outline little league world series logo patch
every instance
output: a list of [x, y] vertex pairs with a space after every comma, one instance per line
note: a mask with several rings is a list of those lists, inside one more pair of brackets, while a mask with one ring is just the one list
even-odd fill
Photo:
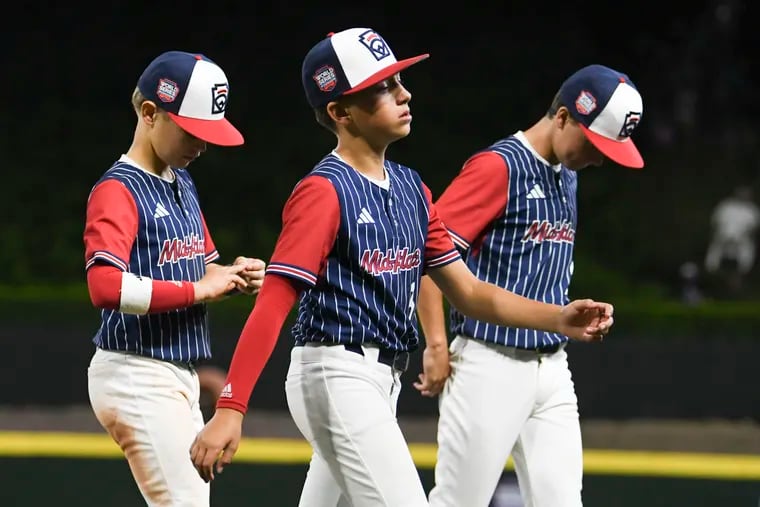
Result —
[[368, 48], [372, 55], [379, 61], [391, 55], [389, 47], [381, 36], [372, 30], [368, 30], [359, 36], [359, 40], [364, 46]]
[[337, 77], [334, 68], [328, 65], [319, 68], [312, 77], [319, 89], [323, 92], [329, 92], [336, 88], [337, 82]]
[[211, 90], [212, 94], [212, 114], [220, 114], [225, 112], [228, 98], [228, 83], [220, 83], [213, 86]]
[[576, 99], [575, 103], [576, 109], [580, 114], [587, 115], [594, 111], [597, 106], [597, 102], [594, 96], [590, 92], [583, 90]]
[[158, 99], [165, 103], [169, 103], [173, 102], [177, 97], [179, 93], [179, 86], [173, 81], [162, 77], [159, 81], [156, 93]]

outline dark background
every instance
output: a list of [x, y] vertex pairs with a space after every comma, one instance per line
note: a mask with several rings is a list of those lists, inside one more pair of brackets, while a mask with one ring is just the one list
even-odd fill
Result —
[[[647, 164], [641, 172], [607, 164], [581, 173], [578, 200], [580, 220], [571, 297], [606, 298], [615, 304], [615, 329], [602, 346], [571, 344], [568, 349], [582, 419], [609, 420], [607, 447], [695, 449], [700, 447], [671, 431], [667, 419], [698, 423], [695, 440], [713, 439], [711, 429], [718, 418], [744, 440], [717, 439], [709, 445], [723, 452], [756, 452], [736, 442], [752, 442], [760, 419], [756, 358], [760, 356], [760, 269], [756, 264], [741, 290], [729, 290], [725, 279], [701, 274], [697, 282], [706, 299], [695, 307], [680, 303], [679, 267], [689, 260], [701, 266], [710, 237], [709, 218], [714, 206], [738, 185], [750, 185], [760, 197], [757, 31], [760, 5], [752, 0], [665, 1], [484, 2], [141, 2], [126, 2], [18, 3], [3, 18], [0, 87], [4, 99], [0, 141], [0, 281], [1, 407], [13, 409], [14, 428], [25, 428], [24, 414], [43, 413], [56, 428], [56, 409], [87, 405], [86, 373], [99, 314], [89, 303], [84, 282], [83, 231], [86, 199], [92, 185], [130, 145], [136, 120], [129, 101], [139, 74], [156, 55], [168, 50], [200, 51], [221, 65], [230, 80], [228, 117], [246, 135], [244, 147], [212, 148], [191, 166], [212, 235], [225, 261], [240, 254], [268, 259], [279, 231], [281, 208], [293, 186], [334, 144], [333, 136], [316, 124], [300, 89], [300, 64], [305, 53], [328, 32], [361, 26], [377, 29], [400, 59], [428, 51], [432, 58], [404, 72], [404, 82], [412, 93], [413, 134], [389, 147], [388, 157], [418, 170], [436, 197], [472, 152], [541, 118], [562, 81], [581, 66], [599, 62], [627, 73], [644, 97], [644, 115], [633, 136]], [[130, 505], [140, 501], [123, 461], [2, 458], [0, 465], [21, 478], [14, 487], [0, 488], [0, 504], [44, 505], [51, 490], [60, 505]], [[586, 505], [756, 505], [759, 481], [657, 479], [588, 474], [583, 487]], [[295, 466], [235, 465], [215, 489], [216, 502], [291, 504], [300, 489], [305, 463]], [[291, 342], [288, 324], [252, 396], [251, 410], [285, 412], [283, 385]], [[227, 366], [251, 301], [234, 298], [210, 307], [215, 365]], [[400, 416], [436, 416], [436, 401], [419, 397], [411, 385], [421, 366], [418, 351], [405, 378], [399, 404]], [[636, 422], [663, 421], [657, 438], [636, 437]], [[432, 470], [421, 470], [426, 485], [432, 484]], [[96, 474], [102, 479], [85, 484], [79, 479]]]
[[647, 164], [643, 171], [628, 170], [611, 163], [584, 172], [580, 180], [575, 296], [671, 297], [678, 294], [678, 267], [687, 259], [701, 263], [709, 238], [709, 214], [715, 204], [738, 184], [751, 184], [760, 194], [756, 134], [758, 72], [753, 46], [760, 7], [748, 0], [712, 0], [681, 5], [658, 2], [473, 2], [450, 5], [418, 2], [332, 3], [217, 2], [204, 4], [138, 2], [64, 6], [25, 3], [10, 27], [10, 43], [3, 61], [5, 96], [2, 146], [5, 182], [0, 189], [1, 284], [82, 282], [83, 274], [82, 234], [86, 196], [94, 182], [130, 144], [135, 122], [129, 100], [139, 74], [151, 59], [167, 49], [201, 52], [220, 63], [232, 84], [228, 115], [247, 137], [244, 147], [212, 148], [191, 166], [214, 239], [226, 259], [242, 253], [268, 258], [279, 230], [281, 207], [296, 181], [335, 145], [331, 135], [315, 123], [301, 91], [300, 66], [304, 54], [329, 31], [368, 25], [381, 33], [399, 58], [429, 51], [431, 58], [403, 75], [412, 95], [414, 122], [411, 136], [392, 145], [387, 156], [417, 169], [437, 196], [472, 151], [530, 125], [544, 113], [562, 80], [581, 66], [600, 62], [627, 73], [644, 96], [644, 117], [634, 136]]
[[[751, 185], [760, 196], [757, 85], [760, 75], [754, 47], [760, 7], [750, 0], [715, 0], [678, 4], [665, 2], [593, 2], [346, 3], [178, 2], [76, 3], [71, 5], [21, 4], [3, 35], [8, 41], [2, 63], [4, 110], [0, 147], [4, 179], [0, 187], [0, 336], [7, 347], [3, 386], [25, 379], [27, 388], [6, 391], [5, 401], [14, 404], [86, 403], [85, 373], [98, 316], [86, 297], [82, 237], [86, 199], [91, 186], [130, 145], [136, 120], [129, 101], [140, 72], [160, 52], [175, 49], [204, 53], [222, 66], [231, 82], [227, 116], [247, 136], [244, 147], [212, 148], [191, 166], [214, 240], [226, 261], [240, 254], [268, 259], [279, 231], [281, 208], [294, 184], [335, 144], [332, 135], [317, 125], [303, 95], [300, 80], [301, 58], [328, 32], [359, 26], [373, 27], [385, 38], [399, 59], [428, 51], [432, 58], [404, 72], [405, 83], [412, 93], [413, 134], [389, 147], [388, 157], [418, 170], [437, 196], [472, 152], [537, 121], [545, 112], [560, 83], [577, 68], [598, 62], [627, 73], [644, 96], [644, 117], [633, 136], [647, 164], [640, 172], [609, 163], [581, 172], [575, 277], [570, 296], [604, 298], [616, 304], [615, 341], [601, 348], [575, 347], [570, 357], [585, 417], [759, 417], [753, 359], [760, 350], [755, 331], [760, 327], [760, 270], [755, 266], [741, 292], [728, 292], [721, 280], [703, 276], [698, 280], [707, 298], [697, 309], [680, 306], [678, 268], [688, 260], [701, 265], [710, 236], [709, 217], [714, 205], [740, 184]], [[255, 393], [253, 407], [284, 408], [281, 386], [291, 341], [284, 335]], [[222, 322], [212, 308], [216, 363], [225, 367], [249, 308], [238, 303]], [[407, 389], [401, 411], [435, 413], [435, 407]]]

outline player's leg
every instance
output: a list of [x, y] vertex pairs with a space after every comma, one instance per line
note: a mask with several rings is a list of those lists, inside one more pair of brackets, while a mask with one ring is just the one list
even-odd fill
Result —
[[519, 484], [525, 507], [582, 507], [581, 493], [583, 474], [583, 454], [577, 400], [565, 350], [542, 358], [539, 368], [539, 379], [536, 409], [524, 427], [512, 452]]
[[535, 389], [537, 362], [513, 353], [515, 349], [485, 344], [478, 340], [457, 337], [452, 341], [451, 350], [452, 373], [440, 398], [438, 432], [438, 452], [435, 470], [435, 485], [429, 494], [430, 507], [487, 507], [498, 484], [513, 445], [533, 406]]
[[723, 254], [723, 243], [719, 240], [715, 239], [709, 244], [705, 259], [705, 268], [707, 271], [712, 273], [718, 271]]
[[189, 459], [189, 450], [193, 440], [204, 424], [199, 405], [199, 387], [197, 377], [192, 371], [161, 361], [121, 353], [97, 351], [88, 370], [89, 395], [96, 417], [124, 452], [135, 480], [147, 504], [151, 506], [178, 506], [207, 507], [209, 503], [209, 485], [200, 478]]
[[745, 275], [750, 272], [754, 264], [755, 252], [755, 245], [752, 238], [747, 238], [737, 242], [737, 267], [738, 271], [741, 275]]
[[[428, 506], [419, 476], [395, 417], [395, 406], [400, 385], [398, 374], [392, 373], [391, 368], [376, 361], [377, 349], [365, 348], [365, 356], [349, 352], [340, 346], [308, 346], [294, 348], [286, 388], [289, 408], [294, 421], [320, 458], [328, 467], [334, 480], [351, 505], [371, 506], [417, 507]], [[317, 478], [326, 483], [325, 474], [318, 470], [315, 474], [309, 474], [304, 490], [314, 490]], [[301, 500], [301, 507], [327, 507], [327, 503], [317, 503], [320, 499], [309, 498], [303, 493]]]
[[315, 452], [313, 452], [302, 491], [299, 503], [299, 507], [315, 506], [334, 507], [351, 506], [342, 494], [340, 487], [333, 477], [328, 464]]

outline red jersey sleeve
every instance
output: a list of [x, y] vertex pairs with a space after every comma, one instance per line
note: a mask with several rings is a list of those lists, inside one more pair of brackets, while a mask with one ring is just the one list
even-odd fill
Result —
[[282, 229], [266, 271], [267, 274], [272, 273], [296, 279], [310, 286], [314, 286], [325, 265], [326, 259], [335, 242], [340, 224], [340, 209], [337, 194], [331, 182], [324, 177], [315, 175], [306, 177], [298, 184], [285, 204], [282, 217], [283, 223]]
[[425, 245], [425, 268], [433, 268], [440, 267], [455, 261], [461, 258], [454, 245], [444, 224], [438, 214], [436, 207], [432, 202], [432, 194], [428, 187], [423, 184], [426, 197], [428, 202], [429, 214], [428, 234]]
[[205, 218], [201, 212], [201, 218], [203, 223], [205, 247], [205, 263], [208, 264], [215, 261], [219, 259], [220, 255], [217, 250], [214, 243], [208, 228]]
[[482, 152], [473, 156], [466, 161], [461, 171], [452, 181], [435, 203], [441, 218], [445, 224], [455, 244], [463, 250], [467, 250], [479, 240], [491, 223], [505, 212], [508, 200], [509, 176], [505, 160], [499, 154], [492, 152]]
[[92, 191], [87, 202], [86, 213], [86, 221], [84, 235], [86, 270], [96, 263], [110, 264], [123, 271], [128, 271], [130, 253], [136, 236], [138, 224], [138, 213], [134, 199], [128, 189], [120, 182], [116, 180], [105, 180], [97, 185]]

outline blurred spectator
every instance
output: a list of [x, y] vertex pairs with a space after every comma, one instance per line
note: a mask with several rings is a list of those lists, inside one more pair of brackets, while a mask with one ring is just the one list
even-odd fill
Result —
[[703, 299], [703, 295], [699, 285], [699, 267], [697, 263], [691, 261], [687, 261], [682, 264], [679, 269], [679, 273], [681, 281], [681, 299], [684, 304], [689, 305], [698, 305]]
[[740, 288], [743, 277], [749, 273], [754, 264], [756, 248], [755, 241], [755, 234], [760, 225], [760, 209], [753, 200], [752, 189], [748, 186], [738, 186], [733, 194], [719, 202], [712, 213], [711, 222], [713, 234], [705, 259], [705, 268], [710, 273], [717, 273], [723, 271], [730, 275], [734, 288]]

